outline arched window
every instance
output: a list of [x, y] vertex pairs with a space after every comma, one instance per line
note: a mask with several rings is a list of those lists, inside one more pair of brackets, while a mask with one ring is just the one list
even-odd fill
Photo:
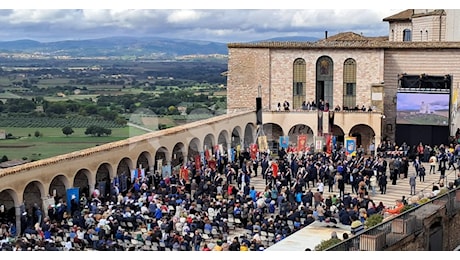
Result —
[[344, 64], [343, 73], [343, 105], [344, 109], [346, 107], [350, 109], [354, 108], [356, 105], [356, 62], [354, 59], [350, 58], [345, 60]]
[[306, 63], [304, 59], [300, 58], [299, 58], [294, 61], [293, 68], [293, 102], [292, 107], [293, 109], [297, 109], [302, 107], [302, 103], [304, 102], [306, 97], [305, 98], [306, 89], [305, 91], [306, 77]]
[[412, 41], [412, 39], [411, 30], [409, 29], [405, 29], [403, 32], [403, 41]]
[[331, 58], [326, 56], [322, 56], [317, 60], [316, 67], [316, 99], [315, 101], [319, 108], [321, 105], [321, 103], [328, 104], [329, 108], [333, 108], [333, 98], [334, 94], [333, 89], [333, 62]]

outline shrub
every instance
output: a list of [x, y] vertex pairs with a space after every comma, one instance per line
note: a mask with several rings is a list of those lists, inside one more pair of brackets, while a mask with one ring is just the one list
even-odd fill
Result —
[[413, 208], [415, 206], [408, 204], [410, 205], [406, 205], [401, 209], [400, 214]]
[[367, 218], [365, 222], [365, 226], [368, 228], [370, 228], [379, 224], [383, 221], [383, 215], [378, 213], [374, 214], [373, 214]]
[[341, 240], [337, 238], [331, 238], [328, 240], [322, 240], [321, 243], [315, 246], [315, 251], [322, 251], [327, 249], [341, 242]]

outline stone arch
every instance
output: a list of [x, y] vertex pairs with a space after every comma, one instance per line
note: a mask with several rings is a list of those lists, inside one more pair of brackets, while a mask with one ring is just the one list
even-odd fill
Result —
[[188, 147], [188, 151], [187, 154], [188, 158], [192, 161], [194, 161], [195, 156], [200, 154], [200, 148], [199, 150], [200, 144], [200, 140], [196, 137], [194, 137], [190, 142]]
[[15, 224], [16, 216], [16, 209], [15, 205], [17, 205], [18, 199], [17, 193], [13, 190], [11, 189], [7, 189], [0, 192], [0, 205], [2, 205], [4, 210], [0, 214], [0, 223], [8, 223], [6, 222], [10, 221]]
[[31, 181], [31, 182], [27, 184], [24, 190], [23, 196], [24, 202], [24, 209], [29, 213], [27, 214], [33, 215], [33, 209], [34, 205], [38, 206], [43, 212], [43, 199], [42, 199], [45, 192], [44, 191], [44, 187], [42, 183], [38, 181]]
[[349, 136], [357, 137], [356, 138], [356, 147], [358, 148], [362, 146], [364, 149], [367, 154], [370, 143], [374, 141], [375, 136], [375, 132], [372, 128], [371, 126], [364, 124], [357, 124], [350, 129]]
[[178, 142], [174, 147], [172, 152], [171, 165], [173, 167], [177, 167], [175, 166], [181, 165], [186, 161], [185, 154], [185, 146], [182, 142]]
[[288, 134], [289, 138], [289, 142], [292, 144], [297, 144], [297, 137], [300, 135], [306, 135], [307, 137], [307, 142], [305, 143], [309, 144], [314, 143], [314, 134], [312, 129], [308, 125], [302, 124], [296, 124], [289, 129]]
[[170, 163], [170, 161], [168, 161], [169, 156], [169, 152], [167, 148], [163, 146], [159, 148], [158, 149], [155, 154], [155, 169], [160, 171], [161, 173], [161, 168], [159, 169], [158, 161], [161, 160], [162, 167]]
[[58, 199], [62, 199], [62, 201], [66, 201], [67, 196], [65, 195], [67, 194], [66, 189], [69, 188], [69, 184], [67, 179], [65, 176], [61, 175], [56, 175], [52, 180], [49, 186], [49, 189], [48, 194], [54, 196], [56, 202], [60, 200]]
[[134, 166], [131, 159], [127, 157], [125, 157], [121, 159], [117, 166], [116, 175], [117, 176], [121, 176], [119, 175], [125, 174], [129, 176], [131, 172], [131, 170], [136, 168], [138, 166], [136, 165]]
[[215, 143], [215, 138], [213, 134], [207, 134], [204, 139], [203, 145], [203, 149], [204, 151], [208, 149], [210, 149], [212, 150]]
[[224, 152], [226, 152], [227, 151], [229, 147], [228, 146], [228, 132], [225, 130], [224, 130], [219, 133], [218, 138], [217, 144], [222, 145], [223, 147]]
[[248, 123], [245, 128], [244, 135], [244, 148], [249, 148], [247, 147], [251, 146], [249, 145], [254, 143], [255, 131], [255, 127], [253, 123]]
[[241, 143], [241, 134], [242, 132], [241, 127], [237, 126], [233, 128], [231, 138], [231, 147], [234, 148], [238, 145], [242, 144]]
[[80, 194], [82, 194], [84, 193], [86, 197], [89, 197], [91, 191], [90, 188], [91, 172], [87, 169], [80, 169], [75, 175], [73, 182], [73, 186], [79, 188]]
[[331, 128], [332, 134], [334, 136], [336, 136], [337, 140], [336, 138], [337, 143], [339, 143], [344, 144], [345, 138], [344, 140], [345, 134], [343, 130], [340, 126], [334, 124]]
[[283, 130], [281, 126], [275, 123], [266, 123], [264, 124], [263, 125], [263, 131], [266, 136], [267, 136], [267, 140], [268, 146], [271, 151], [277, 151], [279, 146], [279, 138], [280, 136], [284, 136], [284, 134]]
[[95, 189], [98, 189], [101, 197], [107, 197], [107, 194], [110, 194], [111, 182], [111, 178], [110, 178], [112, 170], [111, 171], [112, 168], [109, 163], [102, 163], [98, 168], [96, 174], [96, 178]]
[[153, 165], [152, 158], [151, 154], [149, 152], [145, 151], [139, 155], [137, 160], [136, 163], [136, 167], [141, 167], [146, 169], [146, 171], [150, 171], [150, 167]]

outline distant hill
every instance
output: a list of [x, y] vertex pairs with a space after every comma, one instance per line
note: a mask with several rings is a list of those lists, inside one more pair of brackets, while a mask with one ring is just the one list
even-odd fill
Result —
[[[109, 37], [105, 38], [84, 40], [73, 40], [50, 42], [41, 42], [30, 40], [0, 41], [0, 53], [21, 54], [32, 54], [35, 56], [47, 57], [68, 56], [75, 58], [82, 57], [143, 58], [150, 59], [166, 59], [189, 55], [228, 55], [227, 44], [217, 42], [150, 37], [143, 38], [131, 37]], [[318, 38], [306, 37], [279, 37], [261, 41], [314, 41]]]
[[221, 43], [205, 41], [199, 41], [175, 39], [157, 38], [114, 37], [85, 40], [73, 40], [50, 42], [41, 42], [30, 40], [4, 41], [0, 43], [0, 52], [5, 53], [14, 53], [33, 54], [47, 56], [95, 57], [123, 57], [152, 58], [173, 58], [178, 56], [191, 55], [207, 55], [216, 54], [227, 55], [228, 52], [226, 43]]

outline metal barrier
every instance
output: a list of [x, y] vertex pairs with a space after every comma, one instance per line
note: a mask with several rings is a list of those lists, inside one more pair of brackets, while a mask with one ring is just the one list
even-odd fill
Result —
[[427, 216], [431, 215], [438, 210], [445, 208], [447, 216], [452, 216], [458, 212], [460, 208], [460, 189], [456, 188], [433, 198], [424, 204], [418, 205], [398, 215], [375, 226], [365, 230], [325, 250], [326, 251], [381, 251], [393, 245], [410, 235], [422, 231], [423, 227], [423, 221]]

